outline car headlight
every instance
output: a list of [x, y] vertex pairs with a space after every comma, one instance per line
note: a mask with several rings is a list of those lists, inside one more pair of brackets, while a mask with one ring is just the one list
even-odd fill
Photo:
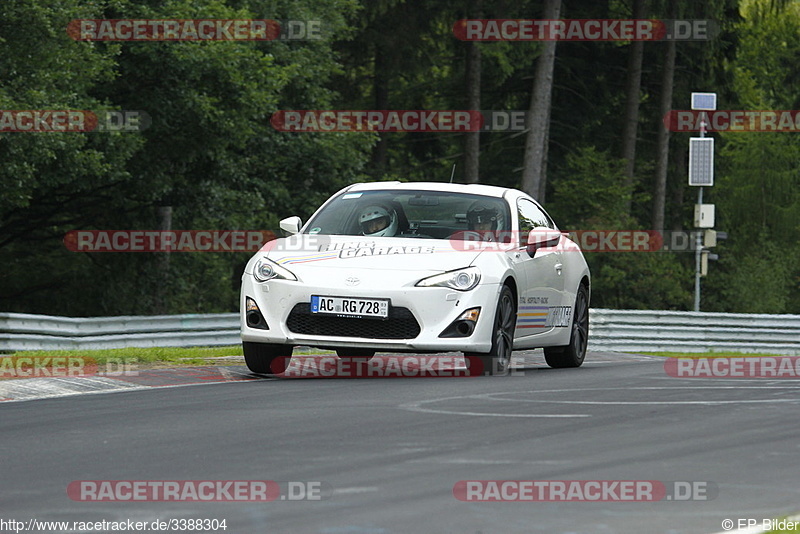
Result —
[[469, 267], [461, 269], [432, 276], [419, 281], [416, 285], [420, 287], [446, 287], [461, 291], [468, 291], [477, 286], [480, 280], [480, 270], [476, 267]]
[[293, 273], [280, 265], [265, 258], [264, 258], [257, 261], [254, 267], [253, 274], [257, 281], [264, 282], [273, 279], [279, 279], [296, 281], [297, 279]]

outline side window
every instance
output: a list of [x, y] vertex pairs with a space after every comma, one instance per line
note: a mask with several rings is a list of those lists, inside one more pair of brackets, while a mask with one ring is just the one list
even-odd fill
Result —
[[518, 200], [518, 212], [520, 232], [519, 238], [520, 246], [525, 246], [527, 242], [528, 233], [533, 229], [538, 227], [553, 228], [553, 224], [549, 218], [536, 204], [529, 200], [522, 198]]

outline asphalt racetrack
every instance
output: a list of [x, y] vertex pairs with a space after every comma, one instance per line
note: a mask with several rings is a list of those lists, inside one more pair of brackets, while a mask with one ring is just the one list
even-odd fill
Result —
[[[335, 534], [678, 533], [714, 533], [723, 531], [723, 520], [775, 518], [796, 513], [800, 507], [799, 461], [800, 457], [800, 384], [795, 380], [699, 378], [672, 378], [659, 357], [591, 352], [580, 369], [548, 369], [539, 353], [527, 352], [511, 377], [392, 379], [255, 379], [240, 365], [224, 370], [229, 379], [182, 387], [135, 387], [117, 392], [0, 403], [0, 442], [2, 449], [0, 516], [3, 520], [142, 521], [207, 518], [225, 521], [225, 533]], [[75, 500], [75, 481], [276, 481], [281, 494], [268, 502], [91, 502]], [[557, 494], [550, 501], [484, 502], [473, 499], [493, 496], [488, 485], [470, 486], [473, 500], [465, 501], [465, 481], [510, 481], [548, 481], [547, 489], [570, 487], [573, 481], [646, 481], [668, 493], [620, 502], [612, 488], [605, 500], [566, 501]], [[63, 532], [90, 532], [71, 527]]]

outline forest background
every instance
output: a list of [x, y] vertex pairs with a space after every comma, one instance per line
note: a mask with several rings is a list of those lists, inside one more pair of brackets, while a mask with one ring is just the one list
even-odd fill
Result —
[[[307, 218], [326, 197], [349, 183], [375, 180], [448, 181], [455, 163], [455, 182], [479, 182], [524, 189], [541, 201], [563, 230], [627, 230], [692, 231], [696, 189], [687, 185], [689, 133], [668, 133], [662, 120], [667, 111], [689, 109], [691, 91], [717, 92], [719, 110], [800, 110], [800, 2], [772, 0], [459, 0], [96, 0], [6, 0], [0, 3], [0, 109], [144, 110], [153, 122], [144, 132], [0, 133], [0, 310], [70, 316], [236, 312], [241, 270], [250, 253], [85, 253], [69, 251], [63, 241], [68, 231], [101, 229], [272, 230], [289, 214]], [[713, 250], [720, 256], [703, 280], [702, 311], [800, 313], [800, 145], [799, 133], [713, 132], [716, 143], [715, 186], [705, 189], [705, 201], [716, 204], [716, 228], [730, 235]], [[527, 110], [535, 120], [528, 132], [436, 133], [286, 133], [269, 125], [273, 112], [292, 109]], [[545, 42], [465, 42], [454, 37], [453, 23], [464, 18], [672, 19], [713, 20], [719, 29], [710, 39], [689, 41]], [[695, 258], [692, 252], [597, 253], [586, 253], [593, 276], [593, 307], [624, 309], [692, 309]], [[71, 19], [259, 19], [323, 21], [324, 39], [233, 42], [79, 42], [65, 32]]]

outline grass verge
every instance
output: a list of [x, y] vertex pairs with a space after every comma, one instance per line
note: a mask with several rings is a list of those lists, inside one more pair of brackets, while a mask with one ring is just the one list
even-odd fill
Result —
[[[21, 363], [27, 366], [41, 365], [45, 367], [52, 365], [66, 365], [62, 363], [55, 363], [53, 359], [75, 359], [108, 369], [130, 366], [140, 369], [205, 365], [242, 365], [244, 362], [241, 344], [231, 346], [207, 347], [164, 347], [87, 350], [19, 351], [0, 355], [0, 360], [4, 357], [10, 357], [14, 360], [24, 359], [32, 361]], [[322, 354], [330, 354], [334, 352], [302, 347], [295, 347], [294, 354], [299, 355]]]
[[632, 352], [629, 354], [638, 354], [671, 358], [732, 358], [755, 357], [768, 357], [775, 358], [789, 356], [788, 355], [761, 353], [724, 352], [687, 353], [685, 352]]
[[129, 348], [92, 350], [87, 350], [21, 351], [3, 355], [18, 358], [29, 358], [39, 360], [58, 358], [83, 358], [101, 366], [123, 363], [134, 364], [144, 366], [154, 366], [205, 365], [217, 363], [231, 363], [227, 360], [218, 361], [214, 359], [228, 356], [243, 357], [241, 345], [216, 347], [195, 347], [185, 348], [173, 347]]

